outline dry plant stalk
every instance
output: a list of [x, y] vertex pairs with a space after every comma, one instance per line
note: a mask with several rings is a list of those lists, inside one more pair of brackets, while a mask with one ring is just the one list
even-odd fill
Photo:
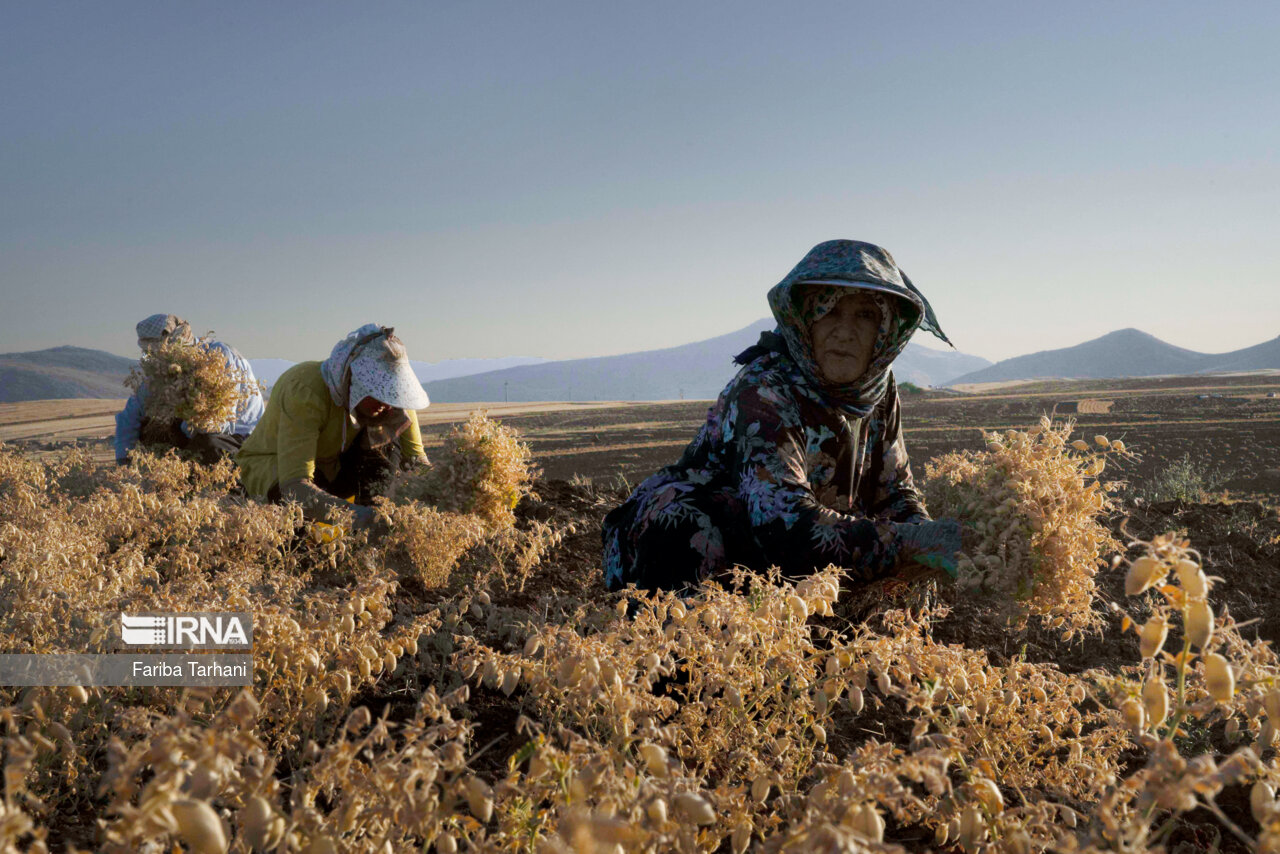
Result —
[[440, 587], [447, 583], [459, 560], [466, 551], [484, 538], [484, 526], [477, 516], [441, 511], [414, 501], [404, 504], [395, 504], [379, 498], [377, 504], [382, 518], [388, 523], [389, 531], [384, 543], [388, 549], [402, 557], [409, 571], [428, 588]]
[[[1280, 721], [1280, 661], [1267, 643], [1251, 642], [1208, 604], [1212, 584], [1188, 542], [1168, 535], [1132, 544], [1140, 554], [1128, 566], [1130, 592], [1151, 599], [1153, 618], [1137, 631], [1136, 673], [1065, 673], [1051, 662], [993, 661], [984, 650], [939, 643], [930, 634], [940, 609], [887, 610], [874, 621], [835, 629], [826, 617], [841, 594], [837, 568], [792, 584], [777, 577], [743, 576], [730, 590], [710, 583], [691, 593], [638, 596], [500, 595], [526, 576], [558, 538], [552, 529], [484, 531], [479, 519], [406, 505], [383, 509], [424, 538], [401, 546], [428, 549], [438, 523], [446, 540], [468, 524], [478, 541], [460, 559], [470, 571], [445, 573], [443, 593], [413, 594], [380, 548], [355, 535], [319, 543], [306, 536], [297, 508], [242, 504], [228, 494], [234, 478], [171, 458], [140, 455], [137, 468], [95, 467], [85, 453], [36, 462], [0, 446], [0, 625], [10, 652], [110, 652], [113, 620], [121, 610], [245, 610], [254, 613], [254, 681], [250, 689], [0, 687], [0, 740], [6, 783], [0, 806], [0, 852], [46, 850], [69, 817], [89, 817], [76, 843], [113, 854], [144, 849], [231, 852], [401, 851], [892, 852], [896, 833], [921, 848], [968, 853], [1160, 851], [1171, 821], [1195, 809], [1254, 852], [1280, 850], [1279, 766], [1273, 748]], [[1251, 784], [1253, 825], [1231, 819], [1215, 800], [1225, 785]], [[497, 733], [490, 726], [495, 708], [515, 722]]]
[[1062, 627], [1064, 641], [1099, 626], [1092, 604], [1096, 589], [1094, 578], [1104, 554], [1119, 547], [1100, 520], [1114, 506], [1098, 477], [1104, 469], [1106, 452], [1125, 453], [1123, 444], [1098, 436], [1092, 446], [1081, 439], [1071, 443], [1072, 422], [1054, 424], [1046, 417], [1029, 430], [987, 434], [987, 451], [948, 453], [926, 464], [925, 496], [935, 515], [957, 517], [967, 527], [966, 550], [960, 561], [960, 586], [998, 595], [1019, 626], [1031, 615], [1044, 618], [1050, 627]]
[[530, 492], [533, 473], [529, 446], [520, 440], [517, 432], [487, 418], [483, 412], [474, 412], [465, 423], [454, 428], [445, 439], [443, 449], [434, 452], [433, 465], [403, 477], [395, 492], [402, 499], [421, 500], [444, 511], [477, 515], [492, 529], [509, 528], [515, 521], [513, 510], [523, 496]]
[[[381, 499], [376, 504], [390, 532], [385, 542], [394, 559], [429, 588], [445, 586], [468, 550], [483, 542], [488, 566], [506, 566], [514, 557], [520, 584], [544, 553], [560, 542], [561, 533], [537, 522], [527, 532], [515, 528], [514, 508], [522, 496], [530, 493], [533, 474], [529, 449], [516, 432], [476, 411], [466, 422], [451, 431], [432, 465], [400, 476], [394, 488], [395, 502]], [[485, 566], [467, 568], [485, 575]]]
[[166, 340], [147, 351], [125, 381], [126, 386], [136, 391], [141, 386], [146, 385], [148, 395], [145, 405], [146, 415], [161, 422], [184, 421], [194, 430], [201, 432], [213, 432], [234, 417], [238, 407], [248, 399], [242, 389], [248, 378], [229, 367], [223, 354], [210, 346], [211, 332], [191, 345], [176, 339]]

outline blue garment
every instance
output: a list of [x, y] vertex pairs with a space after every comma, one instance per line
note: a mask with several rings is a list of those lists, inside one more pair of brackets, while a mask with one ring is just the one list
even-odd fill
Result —
[[[239, 404], [233, 419], [221, 425], [215, 433], [247, 436], [251, 433], [265, 411], [265, 405], [249, 362], [231, 346], [216, 340], [197, 345], [216, 349], [222, 353], [230, 370], [240, 373], [245, 379], [239, 386], [242, 396], [248, 397]], [[115, 452], [117, 460], [125, 458], [138, 442], [145, 411], [147, 388], [144, 383], [127, 402], [123, 410], [116, 415]], [[184, 421], [181, 427], [186, 436], [192, 436], [195, 432]]]

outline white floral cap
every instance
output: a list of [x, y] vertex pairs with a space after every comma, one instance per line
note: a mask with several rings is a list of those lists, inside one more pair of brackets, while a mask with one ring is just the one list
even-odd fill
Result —
[[368, 396], [394, 408], [409, 410], [427, 408], [430, 399], [410, 366], [405, 347], [392, 328], [367, 324], [349, 335], [336, 345], [330, 357], [321, 368], [335, 403], [348, 411], [353, 411], [361, 400]]

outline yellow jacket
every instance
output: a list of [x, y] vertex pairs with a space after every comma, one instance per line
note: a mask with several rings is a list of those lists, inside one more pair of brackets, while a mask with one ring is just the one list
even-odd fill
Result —
[[[272, 388], [265, 412], [236, 457], [243, 486], [255, 498], [264, 499], [273, 485], [300, 478], [312, 480], [317, 469], [330, 480], [337, 476], [340, 456], [355, 440], [361, 429], [354, 418], [333, 402], [316, 360], [295, 364], [282, 374]], [[415, 412], [408, 411], [410, 426], [398, 437], [405, 460], [421, 457], [424, 453], [421, 434]], [[346, 425], [346, 444], [342, 443], [344, 421]]]

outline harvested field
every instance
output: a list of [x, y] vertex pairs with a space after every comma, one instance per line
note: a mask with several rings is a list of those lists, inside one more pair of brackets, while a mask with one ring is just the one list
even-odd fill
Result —
[[[1243, 495], [1259, 497], [1280, 492], [1271, 472], [1280, 471], [1280, 399], [1266, 397], [1266, 392], [1280, 392], [1280, 374], [1207, 379], [1202, 377], [1036, 383], [1020, 387], [1018, 395], [1005, 388], [991, 393], [962, 395], [938, 390], [904, 397], [903, 406], [909, 452], [919, 472], [922, 461], [952, 450], [981, 448], [981, 431], [1023, 428], [1035, 424], [1042, 414], [1053, 413], [1056, 400], [1086, 398], [1103, 393], [1114, 403], [1106, 413], [1082, 412], [1072, 414], [1081, 431], [1121, 439], [1138, 450], [1141, 460], [1118, 473], [1138, 485], [1187, 455], [1217, 471]], [[596, 410], [558, 410], [504, 417], [503, 421], [521, 431], [549, 479], [566, 479], [575, 475], [607, 479], [621, 476], [633, 484], [662, 466], [674, 463], [704, 420], [709, 401], [625, 404]], [[448, 428], [424, 426], [424, 434], [432, 438]]]
[[[1105, 399], [1113, 403], [1107, 412], [1071, 412], [1081, 430], [1121, 439], [1137, 448], [1142, 460], [1121, 473], [1137, 485], [1186, 456], [1201, 462], [1244, 498], [1280, 494], [1280, 398], [1266, 398], [1267, 393], [1280, 393], [1280, 373], [1224, 377], [1140, 378], [1129, 380], [1037, 381], [970, 395], [940, 390], [905, 396], [903, 404], [909, 452], [919, 471], [924, 460], [952, 450], [981, 448], [981, 431], [1027, 427], [1054, 410], [1057, 401]], [[477, 408], [521, 431], [548, 479], [624, 477], [631, 484], [677, 459], [702, 423], [710, 401], [437, 404], [419, 413], [428, 452], [452, 426]], [[35, 450], [58, 448], [73, 440], [88, 441], [98, 459], [110, 458], [106, 440], [114, 430], [113, 416], [124, 401], [71, 400], [0, 404], [0, 441], [28, 443]]]
[[[95, 689], [78, 698], [67, 689], [3, 690], [10, 841], [40, 839], [52, 850], [131, 851], [156, 838], [171, 850], [249, 851], [256, 838], [278, 851], [404, 850], [612, 850], [909, 851], [1100, 850], [1114, 820], [1140, 840], [1131, 851], [1250, 851], [1241, 839], [1261, 832], [1249, 792], [1254, 775], [1280, 783], [1262, 700], [1280, 667], [1264, 644], [1280, 641], [1276, 591], [1280, 590], [1280, 492], [1266, 477], [1280, 466], [1280, 401], [1148, 382], [1105, 392], [1113, 411], [1079, 414], [1077, 435], [1123, 439], [1141, 460], [1108, 462], [1107, 474], [1131, 479], [1105, 524], [1121, 542], [1177, 531], [1197, 549], [1206, 574], [1220, 578], [1207, 593], [1226, 655], [1252, 658], [1230, 705], [1206, 705], [1201, 673], [1187, 673], [1201, 711], [1180, 729], [1139, 734], [1118, 709], [1149, 667], [1123, 615], [1142, 623], [1168, 607], [1156, 593], [1127, 596], [1124, 566], [1097, 573], [1098, 632], [1068, 638], [1042, 621], [1011, 631], [988, 600], [933, 581], [834, 591], [838, 584], [765, 585], [748, 597], [721, 590], [661, 603], [662, 619], [624, 617], [600, 580], [600, 520], [635, 480], [674, 460], [702, 421], [707, 402], [509, 407], [502, 422], [522, 431], [545, 475], [516, 507], [514, 527], [492, 529], [443, 575], [415, 572], [407, 555], [314, 539], [281, 509], [245, 503], [168, 460], [129, 470], [61, 457], [73, 435], [112, 415], [114, 403], [67, 402], [0, 412], [0, 429], [21, 430], [0, 481], [20, 499], [2, 504], [0, 578], [8, 587], [10, 636], [58, 646], [62, 622], [84, 636], [113, 608], [142, 608], [156, 600], [196, 607], [234, 595], [255, 611], [255, 684], [251, 692]], [[1025, 428], [1038, 422], [1046, 401], [1099, 393], [1079, 386], [1025, 394], [915, 394], [903, 401], [915, 463], [955, 449], [983, 447], [980, 430]], [[1189, 471], [1217, 493], [1197, 500], [1152, 498], [1148, 490], [1186, 454], [1210, 468]], [[1224, 770], [1247, 744], [1263, 770], [1233, 773], [1168, 762], [1161, 749], [1209, 757]], [[1191, 786], [1217, 810], [1149, 811], [1145, 796]], [[201, 848], [174, 815], [223, 822], [223, 845]], [[434, 448], [471, 407], [438, 408], [423, 427]], [[1169, 649], [1181, 642], [1180, 612]]]

